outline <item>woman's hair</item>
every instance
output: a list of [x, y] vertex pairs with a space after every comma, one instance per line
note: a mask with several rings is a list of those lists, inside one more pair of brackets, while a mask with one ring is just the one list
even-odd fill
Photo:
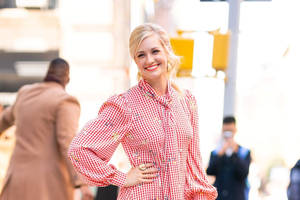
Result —
[[69, 65], [67, 61], [61, 58], [57, 58], [51, 61], [46, 75], [44, 79], [45, 82], [49, 82], [51, 81], [56, 82], [64, 86], [68, 83], [69, 79]]
[[[134, 60], [136, 52], [140, 45], [143, 40], [152, 35], [155, 34], [158, 36], [163, 47], [167, 53], [168, 58], [167, 61], [168, 65], [167, 68], [168, 72], [168, 76], [170, 77], [176, 74], [176, 71], [180, 62], [180, 58], [174, 54], [170, 42], [170, 40], [167, 33], [163, 28], [158, 25], [150, 23], [146, 23], [136, 27], [132, 32], [129, 39], [129, 50], [131, 56]], [[138, 80], [140, 80], [142, 75], [138, 74], [138, 75]]]

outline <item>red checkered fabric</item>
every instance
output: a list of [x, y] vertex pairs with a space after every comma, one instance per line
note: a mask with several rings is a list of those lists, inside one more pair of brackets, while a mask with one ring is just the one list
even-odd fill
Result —
[[[172, 88], [170, 82], [168, 85], [168, 91], [166, 95], [162, 96], [158, 96], [150, 85], [142, 79], [138, 85], [128, 90], [126, 93], [109, 98], [101, 107], [97, 118], [87, 123], [84, 127], [71, 143], [69, 151], [69, 157], [77, 171], [86, 179], [87, 183], [97, 186], [116, 185], [120, 187], [118, 200], [203, 200], [214, 200], [217, 195], [216, 189], [208, 183], [207, 178], [202, 165], [202, 160], [199, 148], [197, 103], [195, 99], [187, 90], [183, 95]], [[123, 187], [126, 179], [126, 174], [121, 172], [112, 165], [107, 164], [120, 142], [122, 144], [125, 151], [129, 158], [131, 165], [135, 167], [143, 163], [147, 163], [152, 162], [159, 171], [159, 174], [152, 183], [145, 183], [130, 187]]]

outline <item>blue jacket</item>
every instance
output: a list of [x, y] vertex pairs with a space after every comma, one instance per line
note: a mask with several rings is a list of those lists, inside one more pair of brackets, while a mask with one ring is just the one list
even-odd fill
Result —
[[216, 178], [214, 185], [218, 191], [218, 196], [217, 200], [247, 200], [248, 198], [249, 186], [247, 180], [249, 170], [249, 166], [251, 161], [250, 150], [243, 147], [239, 146], [238, 152], [233, 154], [229, 157], [224, 154], [223, 156], [218, 156], [217, 151], [218, 150], [214, 150], [211, 154], [208, 168], [207, 169], [207, 174], [215, 176]]
[[298, 160], [294, 167], [291, 169], [290, 178], [290, 184], [289, 184], [287, 193], [288, 195], [288, 200], [300, 200], [300, 160]]

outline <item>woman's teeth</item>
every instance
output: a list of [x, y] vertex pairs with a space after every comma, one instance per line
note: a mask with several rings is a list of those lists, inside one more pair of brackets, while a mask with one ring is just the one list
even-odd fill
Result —
[[155, 69], [159, 66], [157, 65], [152, 65], [154, 66], [147, 67], [146, 70], [150, 70], [150, 71]]

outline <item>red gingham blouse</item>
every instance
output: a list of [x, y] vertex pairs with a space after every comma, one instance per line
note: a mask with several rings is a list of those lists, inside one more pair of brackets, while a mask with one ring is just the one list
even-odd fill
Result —
[[[187, 91], [183, 94], [178, 93], [169, 82], [167, 95], [162, 96], [158, 96], [150, 85], [142, 79], [138, 85], [130, 89], [124, 94], [114, 96], [108, 99], [101, 107], [97, 118], [87, 123], [77, 136], [73, 140], [70, 146], [69, 153], [69, 157], [75, 168], [86, 179], [87, 183], [98, 186], [105, 186], [110, 184], [120, 186], [118, 200], [214, 200], [217, 195], [216, 189], [208, 183], [207, 178], [202, 165], [202, 160], [199, 149], [198, 122], [197, 104], [195, 98]], [[121, 143], [133, 167], [146, 163], [152, 162], [159, 171], [159, 174], [152, 183], [145, 183], [129, 187], [123, 187], [126, 179], [126, 174], [121, 172], [108, 162], [119, 144]]]

